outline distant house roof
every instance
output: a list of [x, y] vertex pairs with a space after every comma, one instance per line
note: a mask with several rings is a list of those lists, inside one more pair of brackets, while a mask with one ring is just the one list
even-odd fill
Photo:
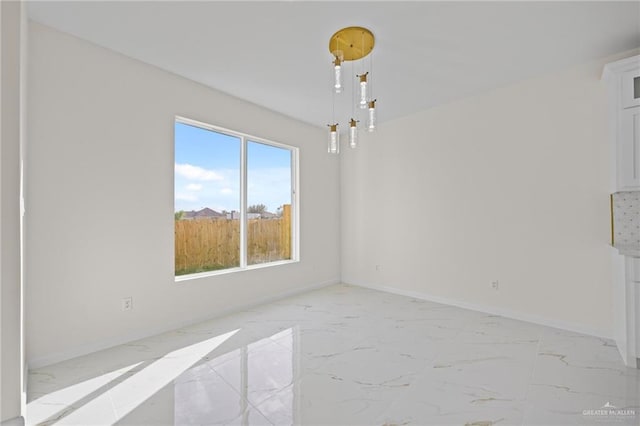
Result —
[[[185, 211], [182, 216], [182, 219], [196, 219], [217, 218], [238, 219], [240, 216], [239, 212], [233, 212], [224, 214], [207, 207], [197, 211], [194, 210], [190, 211]], [[255, 219], [259, 218], [266, 219], [271, 219], [278, 218], [278, 215], [267, 211], [263, 211], [262, 213], [247, 213], [247, 219]]]
[[209, 218], [213, 218], [226, 217], [223, 214], [206, 207], [198, 211], [191, 210], [193, 211], [184, 212], [183, 219], [194, 219]]

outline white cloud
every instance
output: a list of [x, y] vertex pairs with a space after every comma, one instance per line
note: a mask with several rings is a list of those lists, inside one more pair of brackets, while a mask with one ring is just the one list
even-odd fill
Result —
[[177, 200], [184, 201], [193, 202], [198, 201], [198, 197], [195, 194], [191, 193], [176, 193], [175, 195], [175, 199]]
[[185, 163], [186, 164], [181, 164], [175, 163], [175, 173], [181, 176], [191, 180], [208, 181], [218, 181], [224, 179], [222, 175], [212, 170], [208, 170], [201, 167]]
[[191, 183], [185, 186], [188, 191], [198, 191], [202, 190], [203, 186], [202, 184]]
[[229, 188], [224, 188], [220, 190], [220, 193], [224, 195], [228, 195], [233, 193], [233, 190]]

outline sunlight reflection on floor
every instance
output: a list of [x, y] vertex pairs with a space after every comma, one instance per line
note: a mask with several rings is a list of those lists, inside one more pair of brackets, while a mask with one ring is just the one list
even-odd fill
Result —
[[[87, 425], [111, 425], [118, 421], [164, 387], [182, 374], [209, 353], [240, 330], [236, 330], [172, 351], [124, 380], [114, 384], [116, 380], [142, 363], [138, 363], [85, 381], [46, 395], [30, 402], [27, 407], [27, 424]], [[76, 408], [69, 413], [69, 407]], [[113, 408], [117, 405], [118, 409]]]

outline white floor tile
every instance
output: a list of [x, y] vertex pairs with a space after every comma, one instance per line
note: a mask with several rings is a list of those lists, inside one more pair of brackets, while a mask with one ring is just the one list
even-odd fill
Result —
[[640, 424], [640, 372], [624, 366], [612, 341], [353, 286], [335, 285], [99, 352], [29, 372], [27, 424], [126, 425], [340, 425], [565, 425]]

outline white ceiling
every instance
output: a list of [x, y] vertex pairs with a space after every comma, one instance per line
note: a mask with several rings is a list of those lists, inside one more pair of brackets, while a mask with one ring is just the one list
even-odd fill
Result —
[[[92, 2], [86, 1], [64, 2], [29, 2], [29, 16], [34, 20], [249, 101], [312, 124], [323, 126], [331, 121], [332, 109], [329, 38], [337, 29], [353, 25], [364, 26], [374, 31], [376, 42], [373, 57], [373, 90], [378, 102], [380, 121], [396, 118], [517, 81], [640, 46], [640, 2], [395, 2], [265, 2], [128, 2], [122, 1]], [[348, 90], [336, 102], [336, 119], [345, 125], [351, 110]]]

